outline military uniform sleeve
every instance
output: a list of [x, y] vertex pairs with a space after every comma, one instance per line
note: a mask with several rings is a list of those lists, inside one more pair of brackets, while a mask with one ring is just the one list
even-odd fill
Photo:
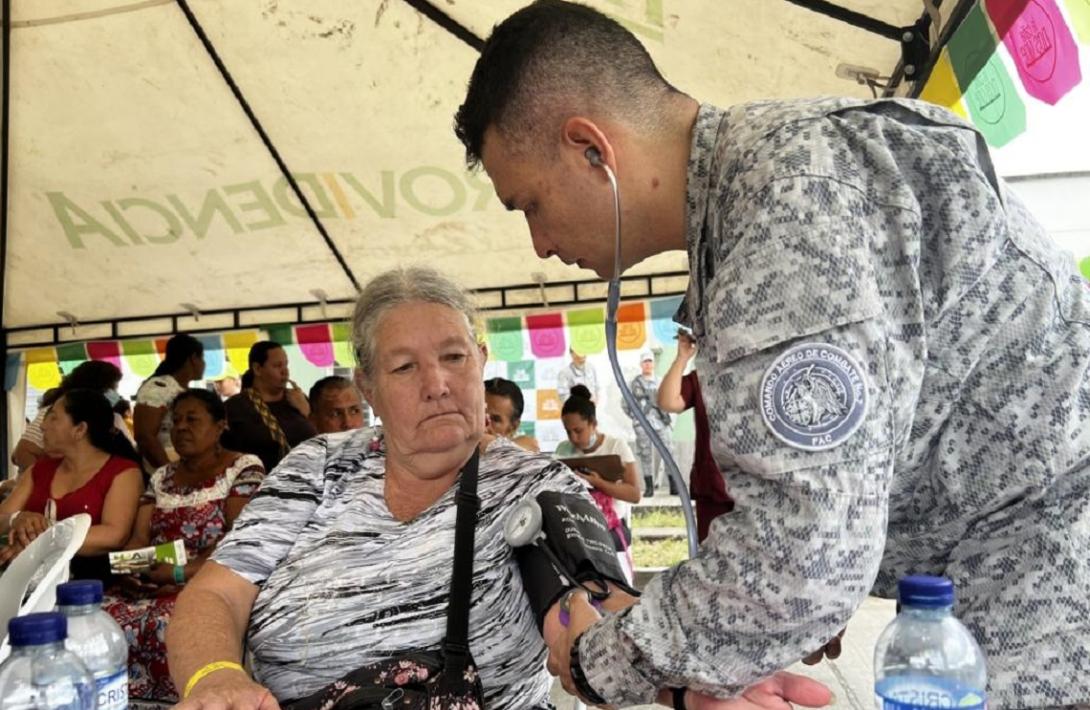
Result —
[[212, 559], [230, 569], [254, 584], [261, 585], [286, 556], [321, 502], [325, 486], [326, 438], [320, 437], [306, 442], [292, 450], [272, 473], [267, 476], [245, 506], [231, 529], [213, 552]]
[[888, 370], [890, 316], [884, 311], [872, 253], [876, 231], [858, 194], [845, 198], [822, 181], [800, 180], [772, 188], [826, 197], [792, 212], [784, 195], [747, 222], [753, 232], [743, 235], [706, 286], [705, 369], [700, 372], [717, 461], [732, 485], [736, 511], [717, 520], [699, 555], [652, 580], [638, 604], [591, 627], [581, 638], [581, 656], [588, 681], [612, 705], [650, 703], [657, 689], [682, 686], [728, 698], [760, 678], [788, 666], [820, 647], [841, 629], [874, 584], [884, 546], [892, 462], [893, 405]]

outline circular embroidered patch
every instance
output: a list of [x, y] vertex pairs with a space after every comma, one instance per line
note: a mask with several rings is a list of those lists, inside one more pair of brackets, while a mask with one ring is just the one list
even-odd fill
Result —
[[864, 370], [845, 350], [832, 345], [811, 342], [799, 345], [782, 354], [766, 371], [761, 382], [761, 411], [764, 421], [774, 436], [794, 448], [812, 451], [826, 450], [837, 446], [849, 438], [863, 422], [867, 408], [867, 384]]

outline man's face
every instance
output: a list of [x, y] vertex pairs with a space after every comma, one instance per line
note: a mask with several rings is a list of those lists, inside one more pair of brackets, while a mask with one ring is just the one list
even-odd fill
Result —
[[319, 434], [333, 433], [358, 429], [364, 426], [364, 413], [361, 395], [353, 385], [343, 387], [326, 387], [322, 392], [318, 402], [312, 403], [312, 420]]
[[554, 156], [540, 155], [525, 149], [515, 150], [507, 137], [490, 127], [486, 130], [481, 162], [493, 183], [498, 197], [508, 209], [524, 212], [534, 248], [540, 258], [559, 257], [561, 261], [595, 271], [603, 279], [613, 275], [613, 246], [614, 236], [612, 194], [596, 171], [575, 148], [561, 148]]
[[572, 363], [578, 367], [584, 367], [586, 360], [586, 356], [578, 353], [574, 350], [570, 350], [571, 360], [572, 358]]
[[641, 372], [644, 377], [649, 378], [653, 376], [654, 372], [654, 361], [649, 359], [641, 361]]
[[488, 417], [491, 431], [496, 435], [507, 438], [511, 437], [517, 432], [519, 421], [514, 419], [514, 405], [509, 398], [501, 395], [486, 393], [486, 413]]

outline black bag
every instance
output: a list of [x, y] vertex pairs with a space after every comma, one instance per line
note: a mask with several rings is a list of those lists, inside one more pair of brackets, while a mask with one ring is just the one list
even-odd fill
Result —
[[445, 637], [440, 650], [408, 652], [400, 657], [358, 668], [311, 696], [283, 705], [285, 710], [484, 710], [483, 691], [477, 670], [468, 649], [468, 627], [476, 520], [480, 504], [477, 492], [479, 453], [475, 453], [463, 468], [458, 491], [454, 559]]

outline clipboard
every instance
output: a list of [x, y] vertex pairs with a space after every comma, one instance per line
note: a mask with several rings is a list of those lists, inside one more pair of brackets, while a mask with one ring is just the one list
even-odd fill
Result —
[[618, 454], [581, 457], [563, 458], [559, 461], [574, 470], [585, 469], [593, 470], [604, 479], [611, 482], [622, 481], [624, 474], [624, 465]]

